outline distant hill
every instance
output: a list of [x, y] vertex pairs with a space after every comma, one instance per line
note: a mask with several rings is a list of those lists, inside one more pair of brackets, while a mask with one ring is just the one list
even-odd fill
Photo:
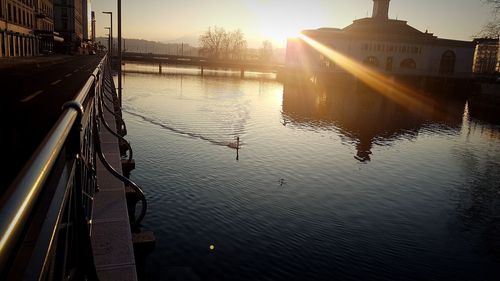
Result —
[[162, 40], [162, 42], [167, 43], [173, 44], [178, 43], [176, 44], [181, 43], [188, 44], [192, 46], [198, 46], [199, 39], [200, 35], [204, 32], [201, 31], [200, 32], [196, 32], [184, 35], [184, 36], [171, 40]]
[[[152, 53], [159, 54], [181, 55], [192, 56], [198, 56], [198, 48], [192, 46], [186, 43], [165, 43], [157, 41], [152, 41], [140, 39], [131, 39], [125, 38], [122, 43], [124, 52]], [[99, 37], [95, 40], [107, 47], [107, 38]], [[117, 43], [117, 39], [115, 37], [114, 42], [114, 49], [116, 50]]]

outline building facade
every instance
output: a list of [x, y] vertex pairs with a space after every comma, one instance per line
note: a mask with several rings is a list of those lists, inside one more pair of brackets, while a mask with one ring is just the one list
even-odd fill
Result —
[[59, 33], [64, 39], [64, 45], [60, 51], [67, 52], [78, 52], [81, 48], [84, 37], [83, 34], [83, 3], [81, 2], [87, 0], [54, 0], [54, 25], [55, 31]]
[[64, 40], [61, 37], [57, 36], [58, 34], [54, 32], [54, 0], [36, 0], [35, 5], [35, 13], [36, 23], [34, 32], [37, 36], [39, 40], [39, 52], [43, 54], [49, 54], [53, 52], [54, 42], [60, 42]]
[[485, 38], [481, 38], [479, 39], [475, 39], [476, 47], [474, 57], [474, 64], [473, 69], [474, 73], [479, 74], [493, 74], [500, 71], [499, 68], [499, 59], [498, 61], [499, 53], [499, 39]]
[[[472, 66], [474, 51], [474, 43], [472, 42], [444, 39], [439, 38], [428, 31], [422, 32], [408, 25], [406, 21], [389, 19], [388, 15], [390, 0], [374, 0], [373, 12], [372, 17], [356, 20], [350, 25], [342, 29], [334, 28], [322, 28], [314, 30], [305, 30], [301, 34], [316, 41], [353, 61], [369, 66], [377, 71], [391, 75], [443, 77], [470, 78], [472, 74]], [[301, 38], [294, 40], [289, 40], [287, 45], [286, 64], [288, 68], [300, 68], [315, 71], [339, 73], [346, 72], [344, 68], [312, 47]]]
[[32, 56], [38, 54], [38, 40], [34, 33], [34, 29], [36, 28], [35, 7], [35, 0], [0, 0], [0, 57]]

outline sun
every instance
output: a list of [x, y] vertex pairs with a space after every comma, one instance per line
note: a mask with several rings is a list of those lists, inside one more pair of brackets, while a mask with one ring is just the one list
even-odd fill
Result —
[[287, 39], [290, 38], [295, 38], [299, 36], [301, 29], [290, 25], [283, 25], [275, 24], [272, 26], [267, 26], [261, 29], [261, 34], [264, 38], [269, 40], [278, 45], [282, 45], [282, 46], [286, 45]]
[[282, 0], [241, 0], [245, 5], [245, 11], [251, 15], [252, 25], [249, 27], [265, 40], [270, 40], [274, 45], [284, 47], [288, 38], [297, 37], [302, 30], [322, 25], [320, 23], [324, 18], [323, 9], [319, 8], [312, 10], [307, 1], [293, 1], [287, 2], [285, 6]]

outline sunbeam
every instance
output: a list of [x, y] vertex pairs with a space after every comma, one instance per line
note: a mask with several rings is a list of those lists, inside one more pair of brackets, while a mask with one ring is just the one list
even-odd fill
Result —
[[392, 77], [387, 76], [382, 73], [376, 71], [367, 66], [352, 59], [336, 51], [304, 34], [300, 34], [298, 38], [326, 57], [371, 88], [412, 111], [417, 113], [426, 115], [431, 113], [436, 114], [435, 109], [431, 100], [415, 90], [408, 87], [400, 83]]

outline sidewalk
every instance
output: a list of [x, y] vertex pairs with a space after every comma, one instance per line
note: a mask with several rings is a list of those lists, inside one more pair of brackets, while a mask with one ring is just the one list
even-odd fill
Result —
[[70, 60], [76, 56], [68, 55], [40, 55], [42, 56], [20, 57], [16, 57], [0, 58], [0, 70], [22, 67], [38, 68], [42, 68]]

